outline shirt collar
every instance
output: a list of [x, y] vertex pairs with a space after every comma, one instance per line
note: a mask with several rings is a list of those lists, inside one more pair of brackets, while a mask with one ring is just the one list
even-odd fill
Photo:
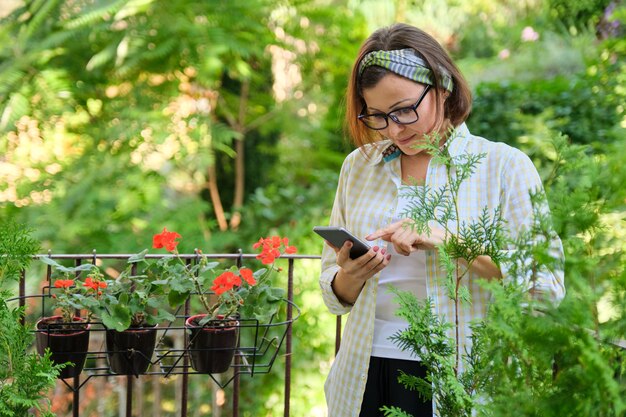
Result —
[[[470, 133], [465, 123], [463, 123], [456, 128], [443, 146], [448, 148], [448, 152], [453, 160], [465, 151]], [[384, 140], [369, 146], [374, 146], [377, 148], [372, 154], [368, 164], [371, 165], [377, 165], [383, 161], [387, 163], [399, 157], [402, 153], [400, 149], [390, 140]]]

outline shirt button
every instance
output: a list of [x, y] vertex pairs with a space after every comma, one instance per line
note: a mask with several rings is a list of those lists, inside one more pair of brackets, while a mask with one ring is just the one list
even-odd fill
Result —
[[364, 374], [362, 374], [361, 377], [362, 380], [366, 380], [366, 375]]

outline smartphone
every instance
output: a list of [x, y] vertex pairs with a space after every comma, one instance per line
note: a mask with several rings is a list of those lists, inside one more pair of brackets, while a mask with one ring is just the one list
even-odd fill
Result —
[[315, 226], [313, 229], [316, 233], [336, 247], [341, 248], [345, 241], [351, 241], [353, 245], [350, 251], [350, 258], [355, 259], [370, 251], [370, 245], [359, 239], [343, 227], [331, 226]]

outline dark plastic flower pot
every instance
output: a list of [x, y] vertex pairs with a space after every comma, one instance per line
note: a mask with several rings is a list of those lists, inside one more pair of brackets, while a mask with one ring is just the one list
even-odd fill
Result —
[[207, 314], [200, 314], [187, 318], [185, 325], [190, 334], [189, 339], [188, 353], [191, 359], [191, 366], [196, 372], [208, 374], [217, 374], [226, 372], [229, 368], [233, 359], [237, 345], [239, 332], [239, 322], [234, 320], [213, 324], [209, 323], [203, 327], [196, 324]]
[[131, 328], [121, 332], [111, 329], [106, 330], [106, 337], [107, 356], [111, 372], [122, 375], [133, 375], [137, 376], [146, 372], [150, 365], [156, 342], [157, 326], [146, 328]]
[[63, 328], [67, 325], [61, 322], [61, 316], [54, 316], [41, 318], [36, 324], [36, 347], [39, 354], [43, 356], [47, 347], [51, 352], [51, 360], [56, 364], [72, 362], [62, 369], [58, 377], [62, 379], [73, 378], [79, 375], [82, 371], [86, 358], [89, 346], [90, 326], [85, 320], [79, 317], [74, 317], [73, 329]]

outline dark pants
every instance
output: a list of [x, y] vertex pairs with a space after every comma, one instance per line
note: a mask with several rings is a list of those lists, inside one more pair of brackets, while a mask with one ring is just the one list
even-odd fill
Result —
[[398, 382], [399, 369], [407, 374], [424, 378], [426, 374], [426, 369], [421, 362], [386, 358], [371, 357], [366, 386], [359, 417], [379, 417], [384, 415], [379, 409], [383, 406], [396, 406], [415, 417], [432, 416], [432, 400], [422, 400], [417, 391], [410, 391]]

